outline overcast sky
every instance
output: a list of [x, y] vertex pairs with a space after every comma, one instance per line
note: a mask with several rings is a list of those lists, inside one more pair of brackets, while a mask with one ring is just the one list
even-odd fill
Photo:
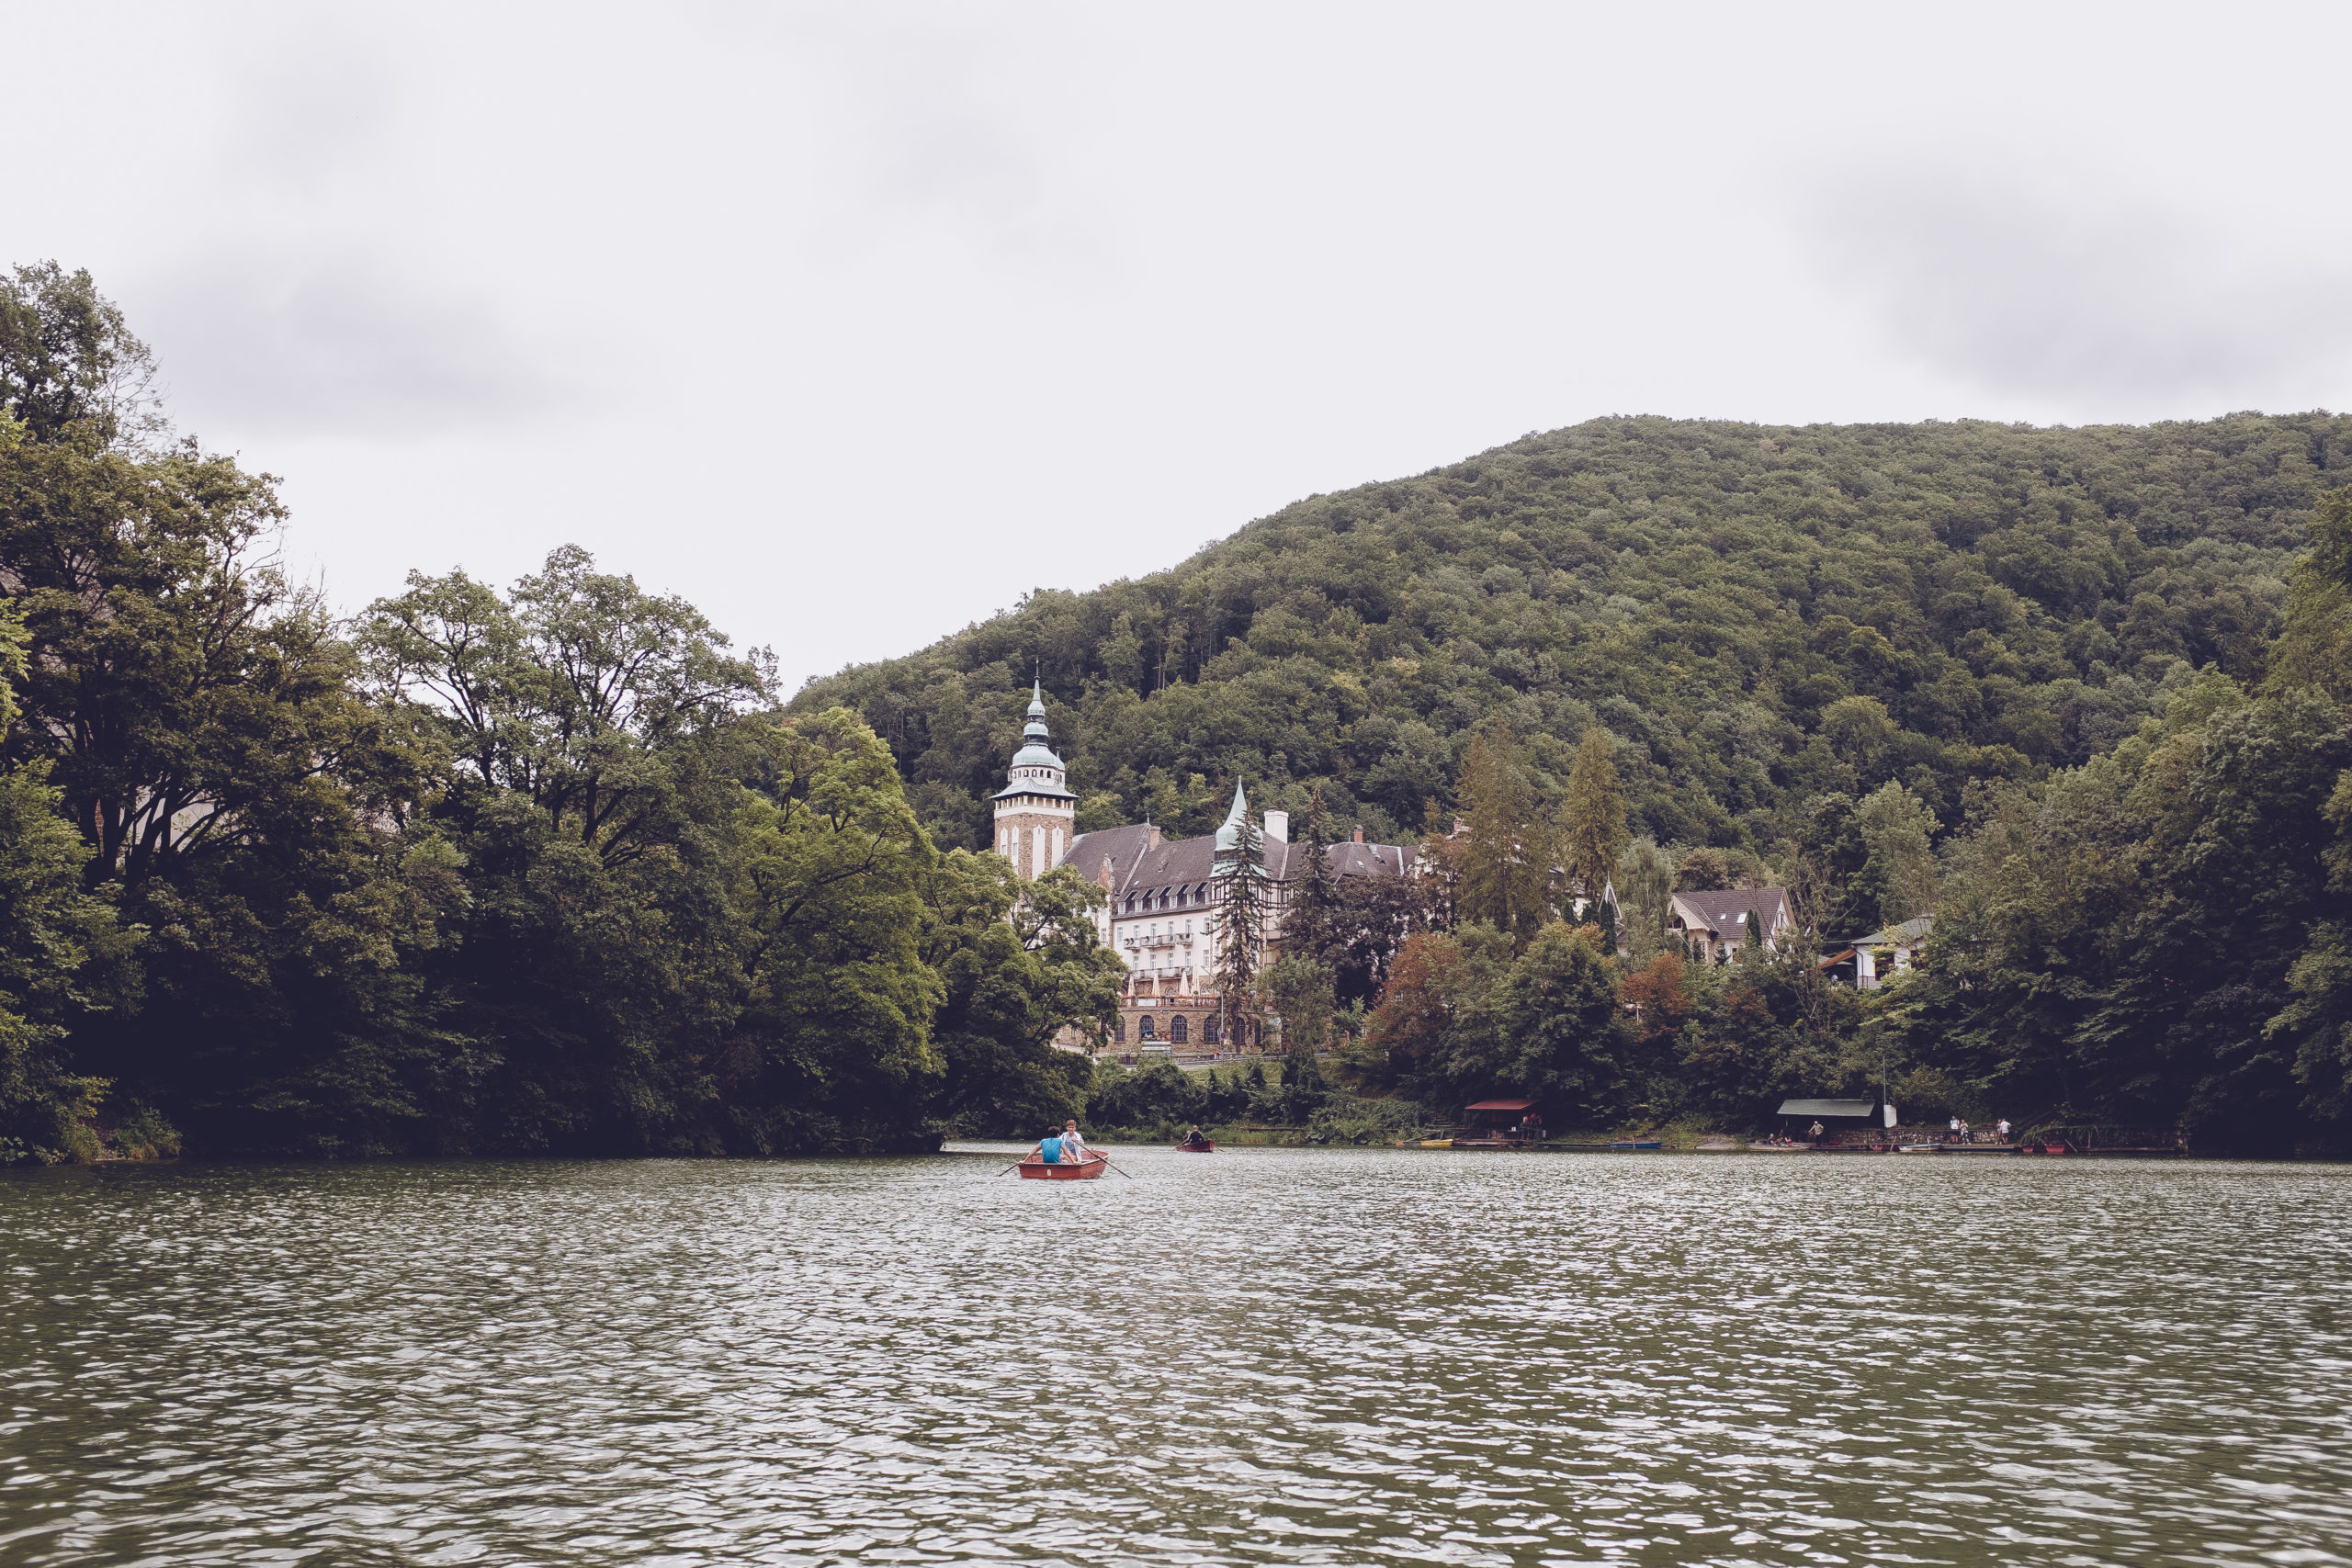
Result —
[[1943, 417], [2126, 422], [2352, 404], [2352, 167], [2342, 115], [2352, 6], [2178, 6], [1074, 5], [33, 5], [0, 0], [11, 106], [0, 259], [86, 265], [158, 352], [179, 427], [285, 479], [290, 562], [353, 610], [418, 569], [510, 581], [564, 541], [698, 604], [740, 643], [773, 645], [789, 686], [848, 661], [906, 652], [1043, 586], [1080, 587], [1155, 570], [1295, 498], [1446, 463], [1528, 433], [1617, 412], [1797, 422]]

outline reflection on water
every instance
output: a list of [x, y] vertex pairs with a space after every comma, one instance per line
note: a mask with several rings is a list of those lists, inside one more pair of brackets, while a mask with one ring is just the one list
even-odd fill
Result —
[[876, 1163], [458, 1164], [74, 1170], [0, 1177], [0, 1560], [11, 1563], [798, 1563], [993, 1558], [1237, 1562], [2333, 1562], [2352, 1556], [2352, 1342], [2346, 1342], [2350, 1172], [2337, 1168], [1228, 1150], [1205, 1157], [1133, 1150], [1133, 1181], [1026, 1183], [974, 1156]]

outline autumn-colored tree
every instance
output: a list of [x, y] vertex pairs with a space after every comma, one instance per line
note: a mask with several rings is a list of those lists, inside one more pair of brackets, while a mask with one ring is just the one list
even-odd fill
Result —
[[1636, 1038], [1646, 1047], [1679, 1037], [1691, 1011], [1691, 1001], [1684, 987], [1684, 962], [1671, 951], [1661, 953], [1645, 966], [1625, 978], [1621, 988], [1622, 1000], [1633, 1016], [1633, 1026]]
[[1413, 1066], [1436, 1060], [1443, 1051], [1451, 1016], [1445, 998], [1445, 979], [1460, 960], [1460, 943], [1449, 933], [1419, 930], [1408, 937], [1393, 964], [1367, 1029], [1367, 1042], [1374, 1051], [1385, 1055], [1397, 1073], [1408, 1072]]

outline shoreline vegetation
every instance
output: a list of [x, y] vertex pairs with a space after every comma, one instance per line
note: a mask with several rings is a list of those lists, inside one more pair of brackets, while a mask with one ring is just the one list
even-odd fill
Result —
[[[1081, 593], [1044, 591], [918, 653], [781, 690], [773, 659], [571, 546], [503, 589], [450, 570], [345, 615], [277, 564], [278, 482], [171, 431], [148, 352], [87, 276], [44, 263], [0, 277], [0, 1164], [187, 1156], [756, 1156], [916, 1152], [953, 1136], [1028, 1137], [1073, 1115], [1098, 1128], [1286, 1126], [1306, 1141], [1396, 1143], [1493, 1095], [1537, 1100], [1553, 1126], [1761, 1131], [1783, 1098], [1888, 1089], [1908, 1116], [2146, 1126], [2213, 1154], [2341, 1155], [2352, 1142], [2352, 422], [2324, 412], [2068, 431], [1975, 423], [1793, 427], [1645, 418], [1589, 421], [1422, 475], [1298, 502], [1164, 572]], [[1102, 891], [1073, 867], [1028, 883], [989, 850], [988, 800], [1041, 671], [1083, 830], [1146, 818], [1176, 834], [1207, 832], [1238, 784], [1326, 841], [1419, 842], [1425, 875], [1301, 885], [1243, 1007], [1269, 1054], [1206, 1074], [1095, 1060], [1116, 1017], [1125, 967], [1095, 937]], [[1785, 890], [1793, 933], [1724, 963], [1666, 929], [1672, 894]], [[1923, 950], [1875, 991], [1834, 985], [1822, 965], [1860, 938], [1932, 915]]]

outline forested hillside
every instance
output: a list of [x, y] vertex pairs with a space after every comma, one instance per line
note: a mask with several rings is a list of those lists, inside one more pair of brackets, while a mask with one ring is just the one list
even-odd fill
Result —
[[1430, 799], [1449, 807], [1474, 728], [1500, 717], [1527, 742], [1540, 787], [1555, 800], [1589, 718], [1613, 734], [1635, 833], [1770, 852], [1799, 836], [1804, 800], [1902, 781], [1949, 827], [1958, 822], [1967, 780], [2025, 780], [2109, 750], [2203, 665], [2256, 684], [2315, 494], [2352, 476], [2352, 417], [2315, 413], [2126, 428], [2040, 429], [1978, 423], [1792, 427], [1619, 417], [1529, 437], [1451, 468], [1296, 502], [1162, 573], [1080, 593], [1046, 590], [915, 655], [810, 682], [792, 707], [854, 706], [892, 746], [919, 811], [944, 842], [980, 845], [1034, 668], [1041, 669], [1088, 829], [1151, 814], [1180, 831], [1206, 831], [1238, 775], [1262, 804], [1302, 813], [1317, 782], [1334, 817], [1389, 840], [1417, 836]]
[[[503, 588], [451, 572], [342, 615], [275, 565], [276, 481], [169, 434], [145, 350], [86, 277], [48, 265], [0, 277], [0, 1163], [149, 1154], [711, 1154], [925, 1149], [947, 1131], [1028, 1134], [1082, 1108], [1126, 1126], [1234, 1111], [1372, 1140], [1504, 1092], [1585, 1125], [1767, 1125], [1783, 1095], [1858, 1089], [1887, 1071], [1905, 1107], [2056, 1125], [2094, 1118], [2250, 1153], [2352, 1149], [2352, 421], [2325, 414], [2077, 432], [1964, 424], [1805, 430], [1618, 419], [1527, 440], [1442, 472], [1298, 503], [1159, 577], [1049, 594], [901, 661], [847, 671], [782, 701], [765, 657], [739, 651], [692, 607], [565, 546]], [[1101, 891], [1068, 869], [1030, 885], [979, 845], [1038, 664], [1090, 828], [1137, 816], [1205, 831], [1238, 776], [1308, 833], [1423, 840], [1414, 878], [1301, 881], [1274, 949], [1224, 971], [1231, 1009], [1287, 1055], [1212, 1092], [1162, 1069], [1106, 1081], [1052, 1038], [1115, 1018], [1122, 964], [1095, 942]], [[1787, 885], [1799, 919], [1769, 945], [1751, 913], [1737, 954], [1667, 929], [1671, 892]], [[1921, 964], [1868, 995], [1829, 982], [1837, 947], [1933, 913]], [[1623, 912], [1581, 897], [1611, 878]]]

